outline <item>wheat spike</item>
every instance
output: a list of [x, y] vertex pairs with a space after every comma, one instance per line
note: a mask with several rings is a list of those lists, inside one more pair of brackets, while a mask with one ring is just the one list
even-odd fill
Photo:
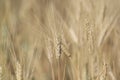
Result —
[[16, 79], [18, 80], [22, 80], [22, 68], [19, 62], [16, 62]]

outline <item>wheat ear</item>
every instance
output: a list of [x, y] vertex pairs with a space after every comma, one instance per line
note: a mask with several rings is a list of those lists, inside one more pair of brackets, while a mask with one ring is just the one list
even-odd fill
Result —
[[19, 62], [16, 62], [16, 80], [22, 80], [22, 68]]

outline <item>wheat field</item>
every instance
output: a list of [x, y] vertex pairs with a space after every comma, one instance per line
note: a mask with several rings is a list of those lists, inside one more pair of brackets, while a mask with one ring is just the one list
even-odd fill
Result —
[[0, 0], [0, 80], [120, 80], [120, 0]]

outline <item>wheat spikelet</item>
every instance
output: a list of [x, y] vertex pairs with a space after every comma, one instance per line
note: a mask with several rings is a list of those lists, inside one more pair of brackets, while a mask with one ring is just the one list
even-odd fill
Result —
[[22, 80], [22, 68], [19, 62], [16, 62], [16, 79], [18, 80]]

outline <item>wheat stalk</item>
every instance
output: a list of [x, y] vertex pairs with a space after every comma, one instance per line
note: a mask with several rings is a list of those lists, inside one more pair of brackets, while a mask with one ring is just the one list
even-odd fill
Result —
[[0, 65], [0, 80], [2, 80], [2, 67]]

